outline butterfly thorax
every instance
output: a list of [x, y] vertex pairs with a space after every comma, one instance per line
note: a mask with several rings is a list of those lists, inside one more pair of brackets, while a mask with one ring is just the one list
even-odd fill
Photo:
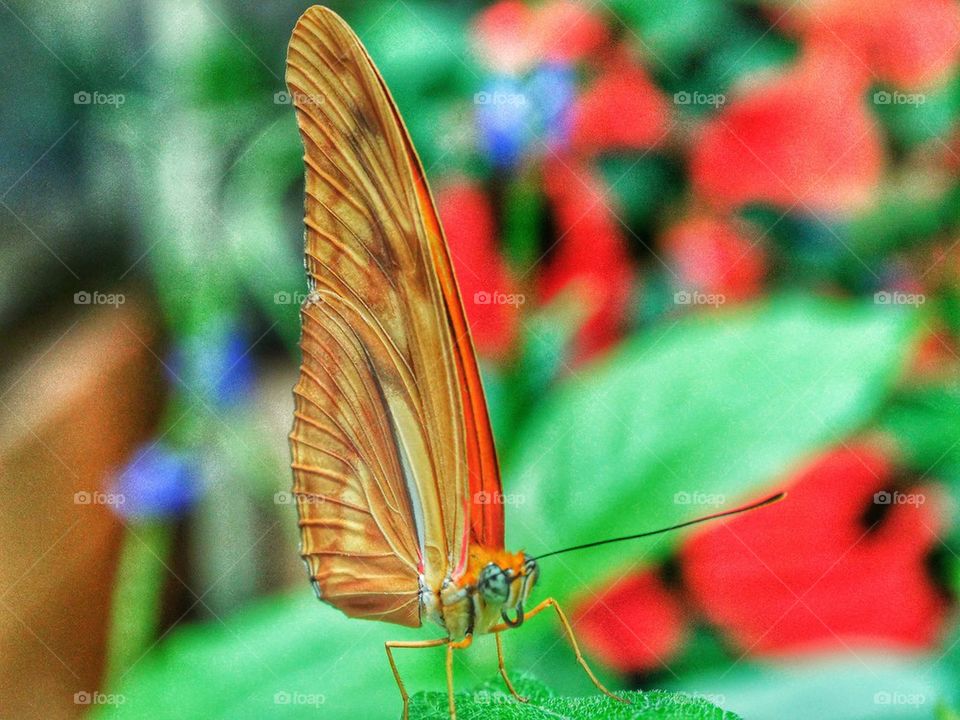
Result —
[[468, 635], [487, 633], [494, 626], [505, 622], [512, 626], [522, 623], [525, 602], [538, 576], [537, 562], [522, 552], [513, 553], [500, 549], [473, 547], [470, 551], [466, 569], [459, 577], [447, 577], [439, 589], [434, 590], [424, 586], [421, 591], [422, 614], [444, 628], [452, 640], [459, 641]]

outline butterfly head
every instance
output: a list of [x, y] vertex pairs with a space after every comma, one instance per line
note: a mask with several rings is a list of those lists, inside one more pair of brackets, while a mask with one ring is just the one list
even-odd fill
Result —
[[446, 629], [452, 640], [462, 640], [466, 635], [489, 632], [494, 626], [505, 624], [514, 628], [524, 621], [524, 610], [539, 573], [536, 560], [522, 552], [513, 553], [503, 550], [474, 546], [470, 550], [466, 571], [460, 577], [448, 577], [440, 588], [432, 592], [425, 588], [421, 592], [422, 613]]
[[539, 570], [535, 559], [522, 552], [489, 560], [482, 566], [476, 576], [475, 593], [476, 601], [482, 608], [482, 615], [496, 617], [511, 626], [521, 625], [524, 618], [524, 608], [531, 592], [538, 578]]

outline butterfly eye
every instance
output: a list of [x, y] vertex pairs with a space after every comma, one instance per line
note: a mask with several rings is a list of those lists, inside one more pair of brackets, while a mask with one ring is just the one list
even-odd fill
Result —
[[506, 573], [499, 567], [492, 563], [483, 568], [480, 573], [477, 585], [479, 590], [485, 601], [492, 603], [502, 603], [506, 601], [509, 595], [509, 581]]
[[529, 577], [528, 584], [532, 587], [536, 582], [539, 576], [539, 568], [535, 558], [529, 556], [524, 553], [524, 573]]

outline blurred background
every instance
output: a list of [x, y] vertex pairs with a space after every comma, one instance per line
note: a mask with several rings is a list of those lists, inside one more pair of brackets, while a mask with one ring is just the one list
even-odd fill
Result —
[[[960, 699], [960, 635], [956, 622], [960, 537], [953, 508], [960, 489], [960, 121], [960, 6], [953, 0], [567, 0], [475, 2], [373, 1], [331, 4], [358, 31], [394, 93], [436, 193], [481, 363], [504, 472], [508, 547], [534, 553], [677, 522], [786, 489], [788, 501], [726, 524], [544, 560], [538, 598], [553, 594], [567, 608], [591, 662], [613, 687], [687, 691], [749, 718], [955, 718]], [[286, 41], [305, 3], [201, 0], [54, 3], [0, 0], [0, 288], [0, 635], [0, 717], [9, 718], [397, 717], [401, 708], [381, 642], [433, 635], [348, 619], [314, 599], [299, 559], [287, 445], [298, 360], [298, 308], [306, 288], [302, 262], [302, 151], [283, 79]], [[504, 637], [511, 673], [539, 678], [564, 694], [592, 694], [552, 618], [545, 616]], [[398, 662], [410, 690], [442, 689], [442, 650], [399, 653]], [[457, 660], [458, 685], [466, 690], [496, 675], [493, 641], [484, 637]]]

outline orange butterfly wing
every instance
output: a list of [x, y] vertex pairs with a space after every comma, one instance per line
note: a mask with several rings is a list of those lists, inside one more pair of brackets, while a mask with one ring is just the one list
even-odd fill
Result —
[[386, 86], [353, 31], [330, 10], [313, 6], [297, 22], [288, 50], [287, 77], [305, 150], [305, 228], [306, 265], [311, 292], [301, 311], [303, 364], [295, 392], [295, 417], [291, 440], [295, 492], [301, 528], [301, 550], [319, 597], [350, 615], [419, 626], [420, 575], [435, 590], [447, 575], [463, 571], [469, 542], [503, 543], [502, 507], [470, 500], [476, 492], [499, 493], [499, 475], [476, 362], [446, 247], [421, 166]]

